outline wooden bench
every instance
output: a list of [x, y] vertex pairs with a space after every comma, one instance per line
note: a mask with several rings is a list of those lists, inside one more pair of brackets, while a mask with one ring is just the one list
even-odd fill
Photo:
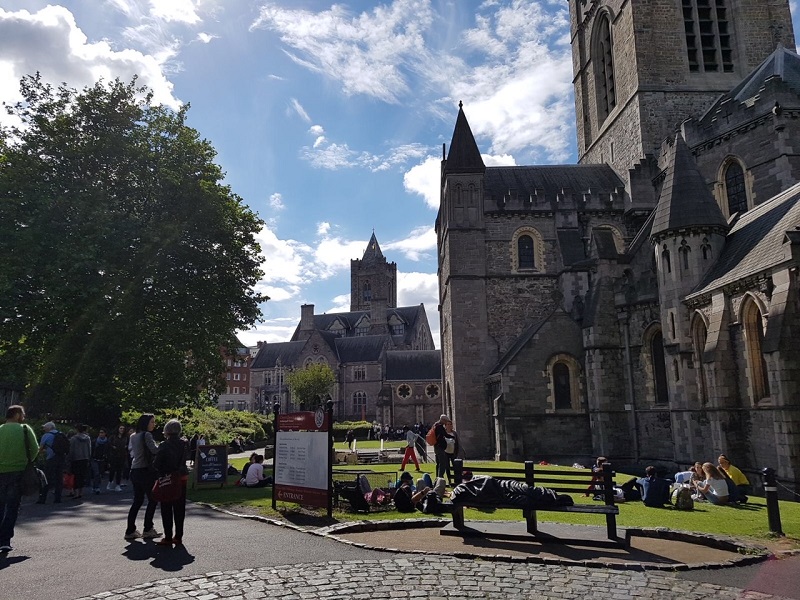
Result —
[[[454, 476], [456, 485], [463, 481], [463, 471], [470, 470], [474, 474], [486, 473], [501, 478], [523, 481], [530, 486], [540, 486], [552, 489], [558, 493], [583, 494], [588, 493], [593, 496], [602, 496], [603, 504], [593, 505], [581, 504], [522, 510], [527, 523], [527, 532], [533, 535], [537, 535], [537, 512], [543, 511], [605, 515], [608, 539], [618, 542], [616, 519], [619, 509], [614, 500], [614, 474], [611, 464], [604, 463], [602, 474], [595, 474], [592, 470], [542, 469], [536, 470], [534, 461], [525, 461], [524, 468], [499, 468], [490, 466], [466, 465], [462, 459], [456, 459]], [[485, 504], [461, 504], [453, 505], [453, 526], [462, 531], [465, 527], [463, 510], [465, 506], [476, 508], [488, 508]], [[509, 508], [520, 509], [517, 505], [498, 505], [490, 508]]]

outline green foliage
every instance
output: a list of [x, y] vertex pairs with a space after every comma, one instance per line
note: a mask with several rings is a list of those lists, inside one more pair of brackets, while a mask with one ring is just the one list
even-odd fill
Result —
[[369, 433], [372, 429], [372, 423], [365, 421], [344, 421], [334, 423], [333, 428], [335, 441], [343, 441], [348, 430], [353, 430], [357, 440], [367, 440], [369, 437]]
[[0, 302], [0, 379], [27, 384], [28, 410], [89, 420], [103, 410], [102, 419], [110, 419], [119, 407], [147, 411], [162, 407], [204, 404], [204, 390], [218, 390], [224, 368], [219, 347], [231, 345], [233, 332], [250, 326], [260, 316], [259, 303], [266, 299], [252, 291], [260, 276], [260, 249], [254, 237], [264, 223], [225, 184], [212, 145], [186, 124], [188, 105], [176, 111], [150, 104], [152, 93], [133, 82], [100, 82], [79, 92], [63, 85], [55, 89], [36, 76], [24, 77], [20, 84], [23, 101], [6, 109], [21, 125], [0, 130]]
[[287, 381], [293, 397], [302, 410], [310, 409], [318, 405], [329, 393], [335, 382], [335, 375], [328, 365], [315, 363], [304, 368], [288, 372]]
[[[210, 444], [227, 444], [236, 437], [240, 436], [245, 439], [251, 439], [260, 445], [266, 441], [270, 443], [274, 434], [273, 419], [271, 415], [263, 415], [237, 410], [222, 411], [214, 407], [184, 407], [172, 409], [164, 409], [156, 412], [156, 422], [159, 429], [169, 420], [174, 418], [180, 420], [183, 427], [183, 432], [188, 438], [197, 433], [203, 435]], [[134, 425], [142, 411], [126, 411], [122, 416], [122, 423]]]

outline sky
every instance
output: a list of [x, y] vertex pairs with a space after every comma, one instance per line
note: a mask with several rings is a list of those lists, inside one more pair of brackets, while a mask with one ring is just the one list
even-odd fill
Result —
[[265, 275], [257, 289], [272, 299], [262, 305], [263, 319], [251, 330], [238, 332], [242, 343], [289, 341], [299, 319], [301, 304], [315, 304], [315, 313], [349, 311], [350, 259], [361, 258], [373, 230], [387, 259], [398, 264], [398, 305], [424, 304], [437, 348], [439, 332], [435, 221], [439, 200], [438, 180], [443, 143], [449, 145], [460, 100], [487, 165], [573, 163], [577, 160], [567, 0], [357, 0], [336, 4], [320, 0], [104, 0], [80, 1], [0, 0], [0, 102], [16, 102], [21, 76], [39, 71], [46, 81], [82, 88], [101, 78], [130, 80], [133, 75], [154, 91], [154, 101], [176, 108], [189, 102], [188, 123], [213, 144], [228, 184], [266, 224], [259, 235]]

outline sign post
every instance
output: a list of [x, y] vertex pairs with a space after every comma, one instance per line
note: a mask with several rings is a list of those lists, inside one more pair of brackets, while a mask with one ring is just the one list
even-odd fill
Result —
[[274, 460], [273, 509], [277, 509], [277, 500], [328, 509], [328, 517], [332, 516], [332, 408], [333, 402], [328, 402], [325, 408], [320, 407], [315, 411], [304, 411], [280, 415], [280, 404], [274, 404], [275, 448]]
[[227, 446], [223, 445], [204, 445], [197, 447], [196, 451], [194, 467], [195, 473], [194, 486], [198, 485], [213, 484], [222, 487], [226, 484], [228, 467], [227, 460]]

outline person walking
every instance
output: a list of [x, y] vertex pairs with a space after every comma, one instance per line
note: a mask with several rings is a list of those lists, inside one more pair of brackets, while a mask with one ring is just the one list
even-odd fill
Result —
[[91, 468], [93, 493], [98, 496], [101, 492], [100, 488], [103, 477], [108, 467], [108, 461], [110, 453], [110, 443], [105, 429], [101, 428], [98, 432], [98, 435], [94, 442], [92, 447]]
[[109, 443], [110, 445], [108, 454], [109, 464], [109, 480], [106, 490], [111, 491], [121, 492], [121, 483], [127, 462], [128, 452], [128, 445], [129, 439], [124, 425], [120, 425], [117, 431], [110, 439]]
[[13, 550], [11, 544], [21, 501], [21, 486], [23, 474], [29, 462], [33, 461], [38, 454], [38, 446], [35, 433], [29, 426], [24, 424], [25, 412], [22, 405], [10, 405], [6, 411], [6, 422], [0, 426], [0, 554], [4, 555]]
[[404, 456], [401, 463], [400, 471], [404, 471], [406, 465], [410, 458], [416, 466], [416, 470], [420, 471], [420, 465], [415, 452], [416, 439], [418, 436], [407, 425], [403, 427], [404, 434], [406, 441], [406, 446]]
[[48, 484], [41, 489], [37, 504], [45, 504], [50, 488], [54, 493], [54, 503], [62, 502], [63, 476], [69, 448], [69, 443], [63, 433], [58, 430], [53, 422], [49, 421], [42, 426], [45, 433], [41, 436], [40, 447], [40, 452], [45, 452], [45, 464], [44, 471]]
[[74, 499], [81, 499], [83, 494], [83, 489], [87, 482], [87, 475], [90, 469], [91, 449], [91, 439], [87, 433], [87, 426], [83, 424], [76, 424], [77, 433], [70, 439], [69, 464], [70, 466], [70, 471], [74, 476]]
[[[153, 414], [146, 413], [141, 415], [137, 423], [136, 432], [130, 439], [130, 447], [133, 455], [130, 476], [134, 491], [134, 496], [132, 505], [128, 515], [127, 526], [124, 537], [127, 541], [141, 537], [146, 538], [155, 538], [161, 534], [154, 529], [153, 519], [157, 504], [152, 495], [152, 489], [156, 479], [156, 471], [153, 464], [158, 448], [151, 434], [155, 427], [155, 418]], [[146, 497], [148, 502], [146, 507], [144, 521], [144, 529], [141, 534], [136, 528], [136, 519]]]
[[166, 440], [158, 446], [158, 451], [155, 457], [154, 465], [160, 477], [171, 476], [179, 478], [180, 494], [178, 498], [170, 502], [161, 500], [161, 517], [164, 537], [157, 543], [162, 546], [181, 545], [184, 532], [185, 513], [188, 472], [186, 467], [187, 455], [187, 445], [181, 438], [182, 425], [176, 418], [166, 422], [163, 431]]
[[439, 420], [434, 427], [436, 441], [434, 445], [434, 450], [436, 462], [436, 478], [445, 478], [448, 465], [448, 458], [446, 453], [447, 445], [447, 432], [444, 424], [451, 420], [446, 414], [442, 414]]

